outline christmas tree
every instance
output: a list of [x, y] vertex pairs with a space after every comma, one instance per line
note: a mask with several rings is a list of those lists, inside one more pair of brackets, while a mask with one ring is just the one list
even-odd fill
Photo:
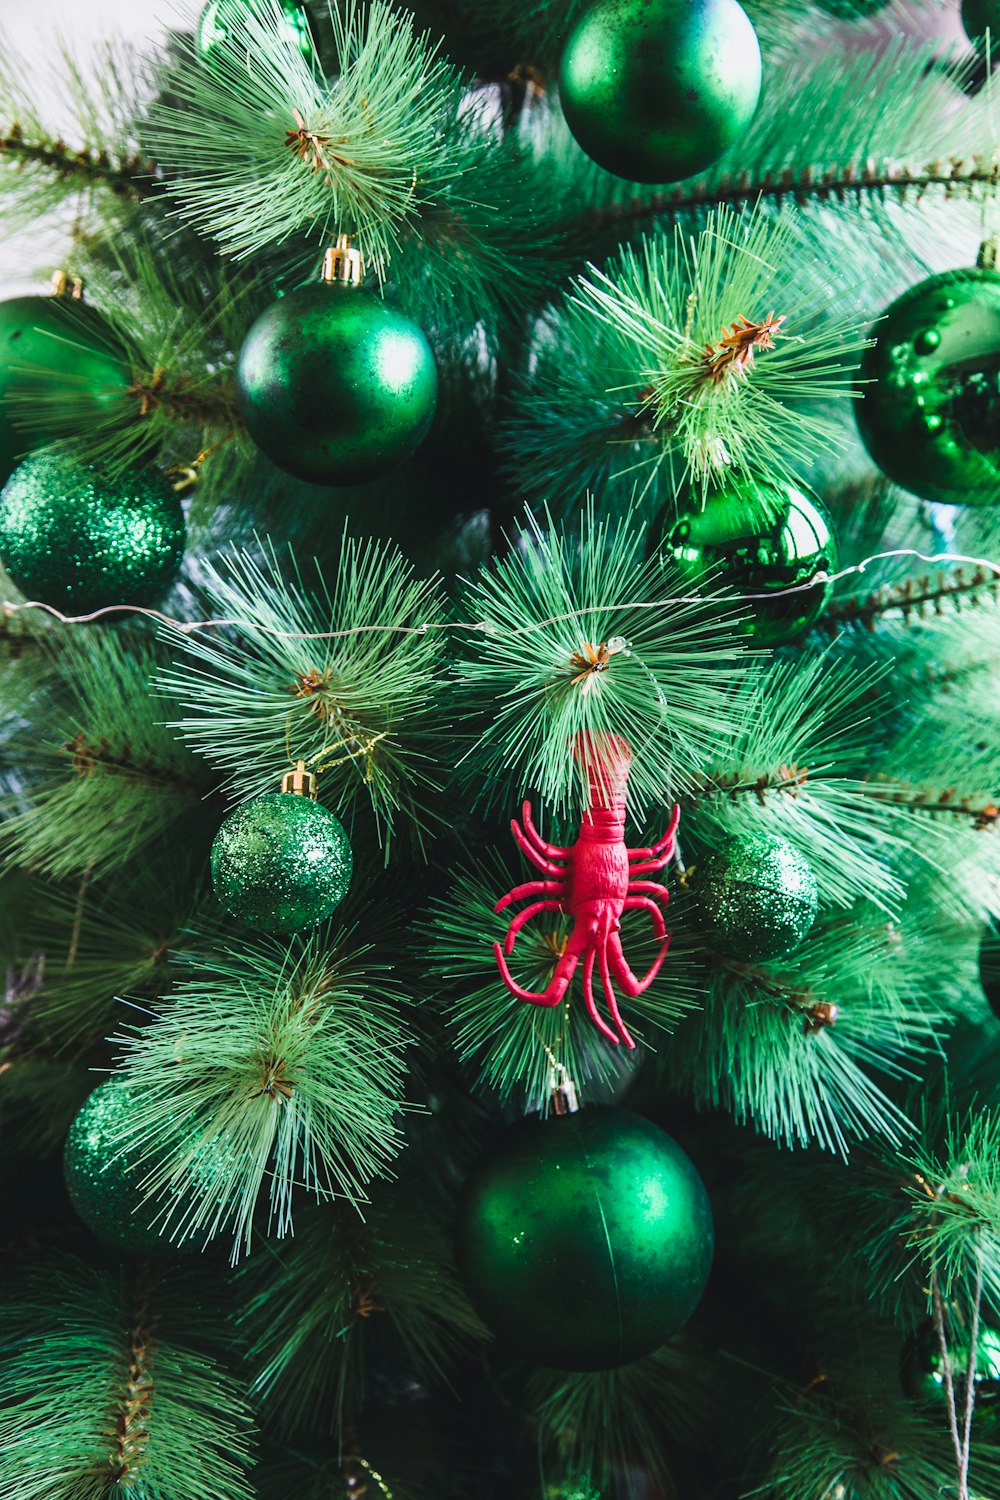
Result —
[[[965, 45], [933, 40], [942, 12], [858, 0], [294, 0], [214, 0], [142, 57], [109, 43], [95, 84], [68, 54], [43, 98], [9, 50], [0, 61], [0, 213], [7, 229], [73, 219], [72, 248], [49, 289], [0, 302], [0, 703], [2, 710], [0, 1117], [6, 1214], [0, 1299], [0, 1500], [998, 1500], [1000, 1476], [1000, 123], [989, 73], [997, 0], [964, 0]], [[75, 135], [48, 120], [73, 105]]]

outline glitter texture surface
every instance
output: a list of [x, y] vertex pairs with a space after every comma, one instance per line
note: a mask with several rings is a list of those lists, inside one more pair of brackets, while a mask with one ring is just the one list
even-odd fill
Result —
[[68, 1132], [64, 1154], [64, 1174], [69, 1198], [82, 1221], [103, 1242], [125, 1252], [140, 1253], [169, 1250], [169, 1244], [143, 1220], [155, 1217], [157, 1205], [144, 1199], [139, 1185], [151, 1165], [148, 1161], [141, 1170], [131, 1166], [111, 1140], [133, 1106], [129, 1087], [114, 1079], [99, 1086], [86, 1100]]
[[799, 945], [812, 926], [817, 911], [818, 893], [814, 873], [803, 855], [790, 842], [767, 834], [731, 839], [699, 861], [693, 887], [708, 938], [720, 954], [738, 959], [759, 961], [783, 956]]
[[0, 496], [0, 560], [14, 583], [26, 594], [69, 613], [86, 613], [104, 606], [126, 603], [144, 605], [154, 603], [176, 575], [184, 548], [185, 526], [179, 498], [158, 470], [127, 470], [112, 482], [92, 466], [81, 466], [50, 450], [32, 455], [17, 467]]
[[346, 894], [351, 878], [353, 859], [347, 834], [334, 814], [309, 798], [289, 793], [274, 793], [254, 799], [233, 812], [218, 831], [212, 848], [212, 879], [216, 895], [228, 913], [256, 929], [273, 933], [287, 933], [312, 927], [330, 915]]

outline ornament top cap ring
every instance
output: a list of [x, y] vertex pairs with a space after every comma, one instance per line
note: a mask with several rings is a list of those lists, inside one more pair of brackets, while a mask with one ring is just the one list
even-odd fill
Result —
[[335, 246], [328, 248], [324, 257], [322, 276], [323, 281], [328, 283], [337, 282], [359, 285], [363, 275], [363, 260], [359, 250], [351, 246], [349, 235], [341, 234], [337, 239]]

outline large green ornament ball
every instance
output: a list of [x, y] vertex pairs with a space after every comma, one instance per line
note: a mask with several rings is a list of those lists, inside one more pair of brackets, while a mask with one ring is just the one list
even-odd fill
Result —
[[985, 931], [981, 940], [979, 952], [979, 968], [980, 980], [987, 1000], [994, 1014], [1000, 1019], [1000, 934], [990, 925]]
[[802, 942], [814, 922], [818, 905], [818, 890], [815, 876], [805, 857], [789, 841], [764, 833], [730, 838], [698, 862], [691, 887], [708, 938], [715, 950], [724, 956], [747, 961], [766, 961], [787, 955]]
[[581, 1370], [612, 1368], [645, 1356], [671, 1338], [687, 1320], [700, 1300], [711, 1266], [714, 1239], [711, 1210], [705, 1188], [688, 1157], [672, 1139], [650, 1121], [621, 1108], [601, 1106], [562, 1116], [529, 1117], [506, 1131], [466, 1184], [459, 1210], [456, 1245], [459, 1265], [474, 1305], [502, 1345], [521, 1358], [555, 1368]]
[[[195, 45], [201, 61], [211, 67], [226, 50], [234, 50], [239, 34], [237, 28], [251, 10], [246, 0], [210, 0], [201, 13], [195, 29]], [[295, 0], [281, 0], [279, 26], [282, 36], [291, 41], [310, 64], [315, 60], [315, 49], [308, 16], [302, 5]]]
[[224, 822], [214, 840], [211, 856], [212, 885], [220, 902], [230, 915], [258, 930], [280, 934], [313, 927], [331, 914], [345, 896], [351, 879], [353, 860], [348, 836], [336, 816], [311, 798], [293, 793], [265, 794], [237, 808]]
[[755, 29], [737, 0], [596, 0], [571, 30], [560, 64], [560, 97], [568, 127], [585, 152], [602, 167], [622, 177], [639, 182], [675, 182], [710, 167], [740, 136], [754, 115], [761, 88], [761, 56]]
[[34, 415], [30, 400], [11, 401], [14, 394], [29, 398], [34, 387], [48, 394], [59, 391], [77, 403], [86, 402], [97, 416], [120, 400], [131, 384], [131, 372], [114, 352], [111, 331], [95, 311], [70, 298], [32, 295], [0, 301], [0, 486], [6, 481], [20, 458], [52, 439], [53, 433], [47, 431], [43, 407]]
[[438, 399], [438, 377], [432, 349], [419, 327], [375, 295], [347, 283], [321, 282], [300, 288], [273, 303], [252, 326], [240, 353], [237, 374], [238, 405], [252, 440], [281, 470], [317, 484], [340, 485], [370, 480], [398, 466], [416, 451], [430, 428]]
[[861, 398], [855, 405], [859, 431], [871, 457], [891, 480], [925, 500], [980, 506], [1000, 501], [1000, 271], [968, 269], [938, 274], [923, 281], [895, 301], [873, 331], [877, 342], [867, 350], [861, 365]]
[[127, 470], [111, 479], [95, 466], [81, 465], [57, 451], [43, 450], [21, 462], [0, 494], [0, 562], [21, 592], [70, 614], [83, 614], [107, 606], [122, 604], [146, 605], [156, 600], [176, 576], [184, 548], [185, 528], [180, 499], [157, 469]]
[[144, 1199], [140, 1185], [150, 1169], [150, 1162], [136, 1163], [115, 1144], [116, 1133], [134, 1108], [134, 1096], [128, 1085], [114, 1078], [100, 1085], [86, 1100], [70, 1127], [64, 1150], [64, 1176], [69, 1197], [79, 1217], [99, 1239], [119, 1250], [136, 1254], [169, 1250], [169, 1244], [150, 1223], [157, 1213], [156, 1204]]
[[1000, 0], [962, 0], [961, 9], [962, 22], [970, 41], [983, 56], [987, 56], [987, 33], [989, 33], [989, 51], [992, 63], [996, 64], [998, 47], [1000, 43]]
[[[939, 1410], [946, 1423], [944, 1412], [947, 1406], [946, 1366], [936, 1331], [930, 1325], [913, 1336], [904, 1348], [900, 1370], [902, 1389], [908, 1399], [925, 1408]], [[975, 1394], [974, 1419], [980, 1427], [987, 1424], [992, 1427], [1000, 1414], [1000, 1332], [982, 1323], [977, 1339], [974, 1378]], [[964, 1411], [967, 1376], [970, 1362], [971, 1344], [967, 1331], [960, 1330], [957, 1338], [953, 1332], [948, 1341], [950, 1366], [959, 1412]]]
[[693, 588], [703, 579], [710, 586], [726, 585], [744, 596], [750, 613], [741, 626], [758, 646], [773, 647], [788, 643], [809, 628], [820, 615], [831, 586], [827, 582], [801, 588], [820, 572], [834, 573], [838, 565], [838, 550], [832, 522], [819, 501], [791, 484], [742, 480], [709, 497], [703, 506], [694, 495], [669, 501], [652, 527], [650, 541]]

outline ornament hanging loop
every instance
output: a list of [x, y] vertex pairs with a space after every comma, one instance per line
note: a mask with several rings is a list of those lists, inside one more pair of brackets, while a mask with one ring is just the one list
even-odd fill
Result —
[[324, 257], [322, 276], [323, 281], [327, 283], [344, 283], [357, 286], [362, 280], [364, 268], [361, 253], [357, 248], [351, 246], [350, 237], [346, 234], [339, 234], [335, 246], [328, 248]]
[[292, 770], [285, 774], [282, 780], [281, 787], [281, 793], [303, 796], [315, 801], [318, 797], [318, 777], [306, 767], [305, 761], [300, 759]]

